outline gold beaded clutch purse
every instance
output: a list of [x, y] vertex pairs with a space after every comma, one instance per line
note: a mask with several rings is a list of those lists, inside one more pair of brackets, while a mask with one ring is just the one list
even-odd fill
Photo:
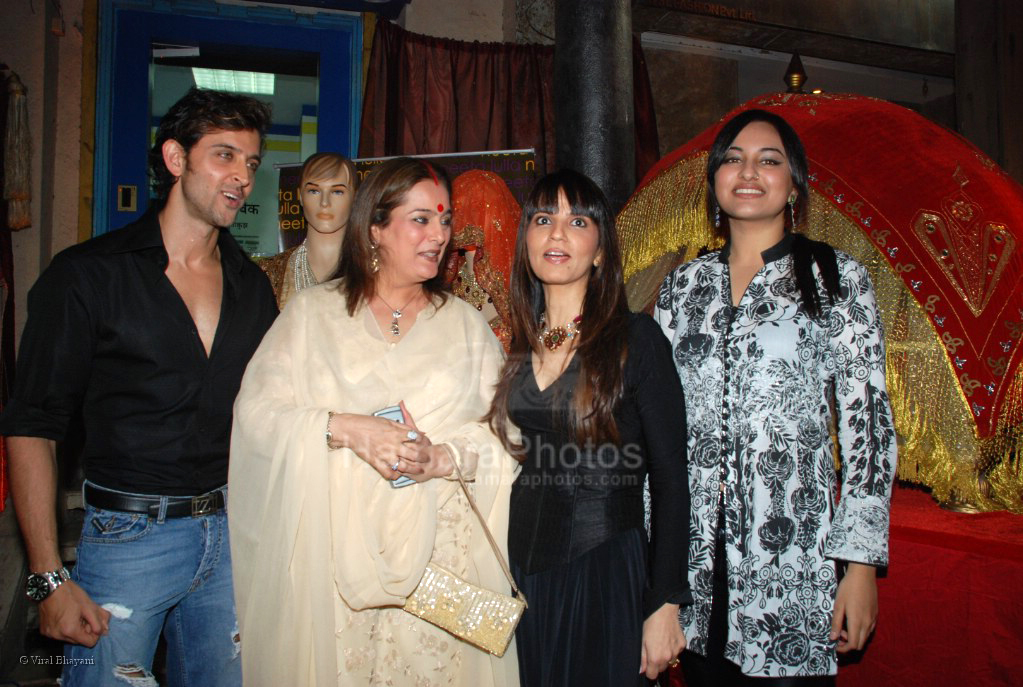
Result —
[[527, 605], [525, 597], [516, 585], [508, 566], [463, 479], [456, 461], [452, 458], [453, 468], [470, 505], [480, 521], [490, 544], [511, 586], [513, 595], [492, 591], [466, 581], [440, 566], [429, 564], [418, 586], [406, 600], [404, 610], [445, 630], [455, 636], [498, 657], [503, 656]]

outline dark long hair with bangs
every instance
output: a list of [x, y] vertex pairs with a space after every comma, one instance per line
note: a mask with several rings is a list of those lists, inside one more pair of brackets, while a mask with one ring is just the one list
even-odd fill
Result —
[[522, 447], [514, 445], [509, 438], [508, 402], [513, 381], [523, 365], [530, 364], [530, 353], [541, 354], [539, 321], [546, 308], [543, 284], [530, 267], [526, 244], [526, 231], [537, 213], [557, 213], [560, 194], [564, 194], [573, 214], [589, 217], [598, 228], [599, 265], [591, 270], [583, 303], [576, 355], [580, 360], [580, 371], [566, 420], [576, 441], [581, 444], [618, 443], [619, 435], [613, 413], [623, 394], [623, 367], [626, 356], [629, 314], [624, 287], [622, 265], [613, 212], [603, 192], [586, 176], [570, 169], [563, 169], [539, 179], [523, 206], [511, 273], [510, 308], [512, 340], [510, 353], [497, 385], [491, 408], [485, 418], [507, 449], [520, 456]]
[[[373, 245], [371, 229], [374, 225], [386, 227], [391, 220], [392, 211], [405, 202], [408, 191], [423, 180], [443, 185], [451, 194], [451, 182], [445, 170], [423, 160], [409, 157], [401, 157], [386, 161], [369, 174], [366, 180], [359, 184], [353, 203], [348, 226], [343, 239], [338, 269], [332, 278], [343, 278], [338, 287], [346, 299], [347, 312], [351, 317], [362, 303], [367, 303], [375, 295], [376, 275], [372, 268]], [[444, 270], [439, 268], [437, 275], [422, 284], [425, 292], [435, 304], [446, 301], [448, 290], [444, 280]], [[450, 240], [438, 265], [445, 266], [452, 244]]]

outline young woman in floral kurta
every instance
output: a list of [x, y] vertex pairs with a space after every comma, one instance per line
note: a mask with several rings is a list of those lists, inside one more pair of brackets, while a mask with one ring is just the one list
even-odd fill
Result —
[[[889, 504], [896, 459], [896, 443], [885, 383], [885, 357], [880, 317], [867, 271], [850, 256], [791, 232], [807, 207], [806, 160], [797, 136], [782, 119], [762, 111], [746, 111], [724, 126], [708, 159], [708, 206], [712, 219], [729, 230], [729, 244], [674, 271], [661, 287], [654, 315], [671, 342], [687, 401], [692, 541], [689, 570], [695, 603], [680, 616], [691, 649], [682, 657], [688, 684], [737, 684], [751, 676], [776, 678], [755, 684], [809, 684], [837, 671], [836, 652], [862, 648], [877, 619], [875, 568], [886, 564]], [[841, 479], [835, 474], [830, 433], [832, 399], [835, 407], [842, 465]]]

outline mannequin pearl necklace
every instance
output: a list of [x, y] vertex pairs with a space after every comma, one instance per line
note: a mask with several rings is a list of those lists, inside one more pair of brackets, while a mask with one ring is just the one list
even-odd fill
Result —
[[308, 250], [306, 242], [304, 241], [296, 250], [294, 256], [294, 267], [293, 271], [295, 292], [297, 292], [309, 287], [317, 285], [319, 283], [312, 271], [308, 258]]

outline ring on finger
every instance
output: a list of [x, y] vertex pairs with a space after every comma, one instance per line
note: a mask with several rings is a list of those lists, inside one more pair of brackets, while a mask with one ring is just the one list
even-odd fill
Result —
[[419, 437], [419, 433], [415, 430], [408, 430], [406, 436], [408, 441], [416, 441]]
[[393, 471], [398, 471], [401, 461], [400, 457], [391, 467], [390, 469]]
[[671, 661], [668, 662], [668, 666], [673, 668], [679, 665], [680, 661], [678, 657], [674, 657]]

